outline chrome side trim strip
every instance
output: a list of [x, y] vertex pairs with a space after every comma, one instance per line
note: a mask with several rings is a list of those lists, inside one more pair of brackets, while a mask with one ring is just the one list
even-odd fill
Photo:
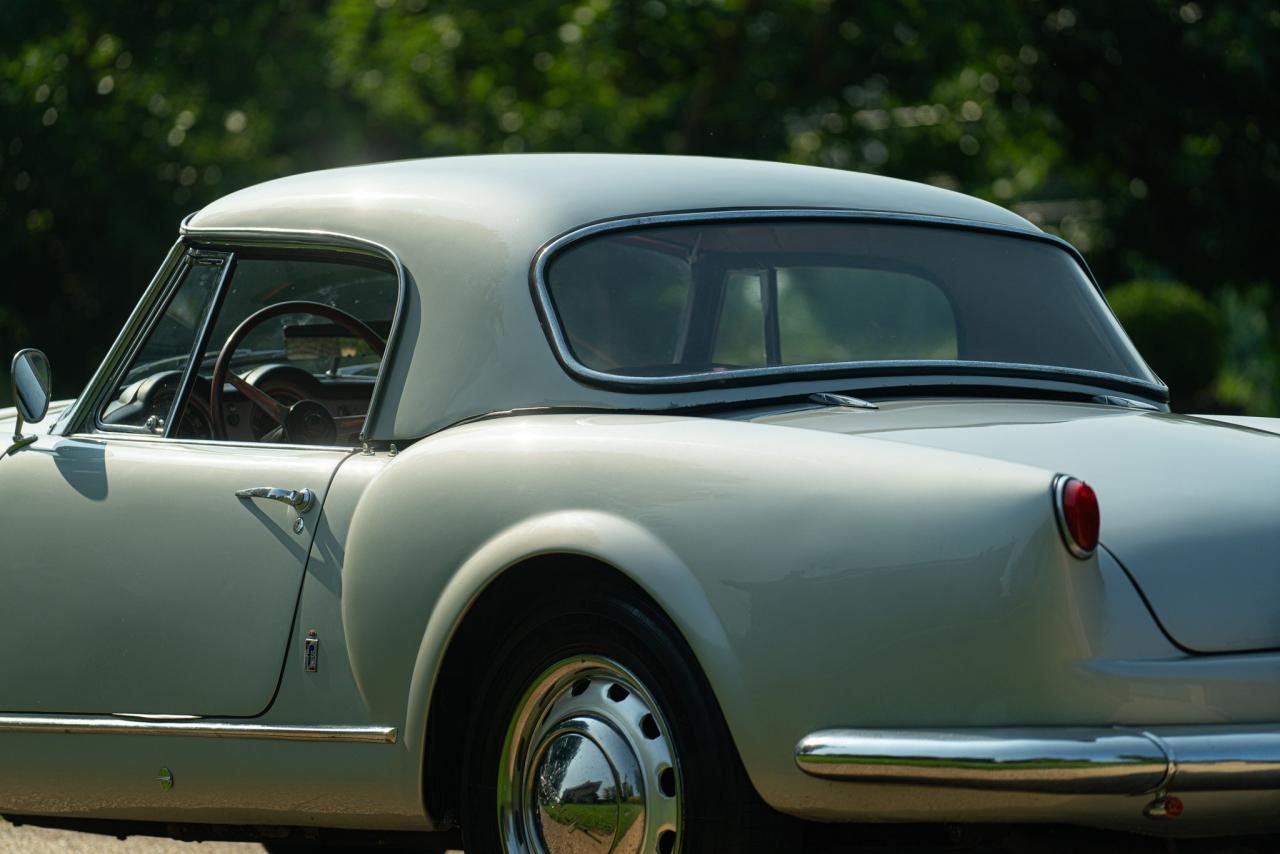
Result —
[[803, 738], [796, 747], [795, 761], [802, 771], [816, 777], [852, 782], [894, 783], [974, 789], [1053, 793], [1138, 794], [1152, 790], [1165, 779], [1168, 763], [1164, 752], [1144, 735], [1108, 729], [901, 731], [840, 729], [820, 731]]
[[297, 725], [279, 725], [231, 722], [140, 719], [132, 717], [49, 716], [43, 715], [0, 715], [0, 733], [29, 733], [174, 736], [217, 738], [239, 738], [273, 740], [383, 743], [394, 744], [398, 737], [397, 728], [387, 726]]
[[317, 452], [335, 452], [346, 454], [358, 452], [361, 448], [349, 446], [302, 445], [287, 443], [267, 443], [242, 440], [210, 440], [178, 438], [113, 431], [109, 433], [71, 433], [67, 438], [104, 444], [119, 441], [137, 443], [207, 447], [232, 447], [261, 450], [268, 449], [272, 451], [289, 450]]
[[1038, 728], [915, 730], [834, 729], [816, 732], [799, 741], [794, 752], [797, 766], [810, 776], [839, 781], [1042, 793], [1135, 795], [1157, 791], [1266, 791], [1280, 789], [1280, 725], [1276, 724], [1153, 728], [1144, 731], [1126, 728]]

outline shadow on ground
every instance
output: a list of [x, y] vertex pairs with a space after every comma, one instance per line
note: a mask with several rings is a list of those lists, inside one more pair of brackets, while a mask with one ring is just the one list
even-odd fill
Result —
[[1095, 854], [1280, 854], [1280, 835], [1197, 839], [1174, 839], [1056, 825], [924, 825], [837, 826], [807, 825], [804, 832], [802, 854], [983, 854], [1075, 854], [1080, 851]]

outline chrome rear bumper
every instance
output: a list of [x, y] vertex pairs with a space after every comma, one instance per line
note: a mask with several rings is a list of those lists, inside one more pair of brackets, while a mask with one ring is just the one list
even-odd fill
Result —
[[1136, 728], [1022, 728], [929, 730], [832, 729], [814, 732], [796, 745], [795, 762], [803, 772], [819, 778], [851, 782], [888, 783], [1037, 793], [1134, 795], [1155, 792], [1280, 790], [1280, 723], [1267, 725]]

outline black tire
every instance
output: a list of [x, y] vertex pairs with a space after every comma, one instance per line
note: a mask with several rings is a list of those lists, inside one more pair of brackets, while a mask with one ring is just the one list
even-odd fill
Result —
[[[500, 627], [501, 638], [491, 652], [463, 748], [462, 830], [467, 854], [496, 854], [503, 851], [497, 815], [499, 768], [511, 718], [536, 679], [555, 664], [577, 656], [602, 657], [622, 665], [644, 686], [666, 724], [680, 766], [682, 826], [673, 849], [687, 854], [735, 854], [792, 851], [794, 823], [767, 807], [748, 778], [711, 690], [685, 643], [668, 619], [647, 603], [627, 601], [609, 589], [571, 593], [549, 591], [527, 602], [516, 625]], [[665, 838], [661, 850], [673, 841]]]

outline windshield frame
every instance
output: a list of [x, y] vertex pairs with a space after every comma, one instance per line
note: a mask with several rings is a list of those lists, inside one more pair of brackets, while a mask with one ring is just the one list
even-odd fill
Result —
[[573, 378], [595, 387], [632, 392], [650, 393], [759, 385], [815, 378], [885, 378], [891, 386], [894, 378], [922, 375], [951, 377], [1040, 379], [1056, 383], [1066, 382], [1126, 392], [1163, 404], [1169, 401], [1169, 388], [1160, 381], [1150, 382], [1126, 375], [1049, 365], [959, 360], [862, 361], [770, 366], [658, 376], [639, 376], [609, 373], [588, 367], [575, 357], [557, 312], [546, 277], [547, 267], [558, 254], [580, 241], [614, 231], [683, 224], [780, 220], [799, 221], [834, 221], [875, 224], [901, 224], [979, 232], [1044, 243], [1066, 252], [1084, 273], [1123, 338], [1152, 377], [1157, 377], [1130, 339], [1103, 295], [1102, 289], [1079, 250], [1062, 238], [1036, 230], [980, 221], [919, 214], [827, 208], [736, 208], [663, 213], [602, 220], [571, 229], [547, 242], [535, 253], [529, 272], [529, 285], [541, 324], [558, 362]]

